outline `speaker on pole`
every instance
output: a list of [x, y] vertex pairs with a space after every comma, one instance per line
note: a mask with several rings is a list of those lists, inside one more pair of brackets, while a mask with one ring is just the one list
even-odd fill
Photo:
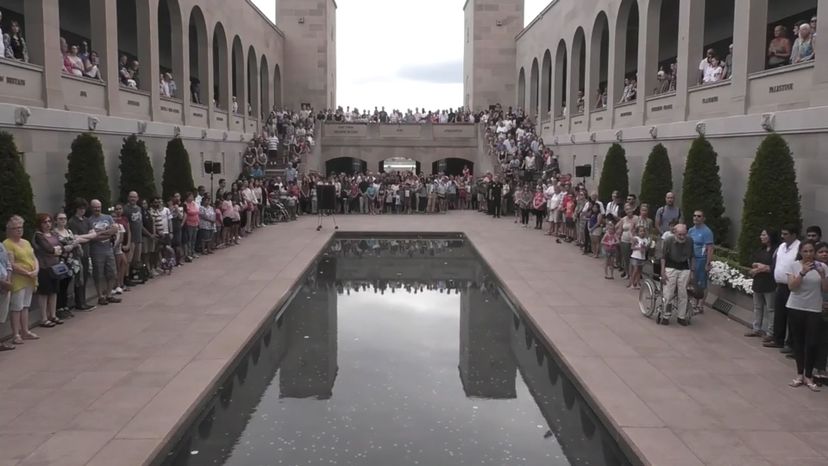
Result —
[[578, 178], [584, 178], [591, 177], [591, 172], [592, 166], [590, 165], [581, 165], [575, 167], [575, 177]]

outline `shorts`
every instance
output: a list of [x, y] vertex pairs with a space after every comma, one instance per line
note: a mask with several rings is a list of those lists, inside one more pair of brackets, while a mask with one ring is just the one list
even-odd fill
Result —
[[19, 312], [26, 308], [30, 307], [34, 290], [34, 287], [27, 287], [11, 293], [9, 305], [9, 310], [13, 312]]
[[8, 316], [10, 307], [10, 303], [11, 293], [9, 292], [0, 292], [0, 324], [6, 323]]
[[697, 257], [693, 260], [695, 260], [694, 281], [697, 289], [705, 290], [708, 286], [708, 280], [706, 266], [706, 257]]
[[561, 213], [559, 210], [555, 209], [556, 210], [550, 210], [549, 213], [549, 221], [552, 223], [561, 223], [562, 218]]
[[114, 256], [114, 254], [105, 254], [101, 255], [92, 255], [91, 257], [93, 269], [93, 276], [96, 281], [110, 280], [114, 280], [116, 276], [116, 266]]
[[643, 266], [645, 261], [644, 259], [639, 259], [630, 257], [630, 263], [632, 266], [639, 267]]
[[604, 255], [610, 257], [615, 255], [616, 253], [616, 247], [609, 247], [605, 245], [602, 245], [602, 248]]

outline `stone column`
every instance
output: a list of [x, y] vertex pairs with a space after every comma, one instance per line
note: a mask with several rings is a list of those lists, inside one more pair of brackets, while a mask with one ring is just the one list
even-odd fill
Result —
[[93, 48], [99, 54], [99, 68], [102, 76], [107, 85], [106, 90], [106, 105], [109, 115], [119, 114], [119, 76], [118, 49], [117, 0], [90, 0], [90, 10], [91, 40]]
[[734, 36], [733, 67], [731, 78], [732, 99], [734, 104], [731, 111], [735, 113], [743, 113], [747, 112], [748, 74], [764, 69], [767, 46], [767, 40], [766, 35], [768, 0], [735, 0], [735, 8], [736, 14], [734, 20]]
[[138, 59], [140, 64], [139, 73], [139, 89], [150, 92], [150, 118], [155, 120], [160, 110], [160, 91], [158, 80], [160, 68], [158, 32], [157, 28], [158, 22], [158, 6], [159, 0], [135, 1], [136, 8]]
[[651, 93], [656, 81], [660, 35], [660, 12], [662, 0], [639, 1], [640, 24], [639, 33], [639, 56], [638, 54], [636, 117], [633, 123], [642, 125], [646, 120], [646, 99]]
[[[173, 48], [173, 68], [176, 69], [180, 68], [180, 76], [176, 77], [178, 83], [179, 93], [182, 100], [183, 124], [188, 126], [192, 126], [191, 95], [191, 87], [190, 78], [191, 74], [190, 65], [189, 21], [189, 14], [185, 15], [182, 13], [179, 26], [181, 33], [177, 39], [174, 33], [172, 40]], [[179, 67], [176, 66], [176, 60], [179, 60]], [[176, 47], [177, 41], [180, 45], [178, 49]], [[176, 18], [172, 18], [173, 24]]]
[[578, 94], [580, 87], [580, 68], [581, 58], [580, 54], [581, 50], [585, 45], [585, 37], [581, 42], [580, 47], [578, 44], [578, 33], [576, 33], [571, 43], [569, 56], [570, 56], [568, 71], [567, 94], [566, 103], [567, 101], [567, 127], [571, 133], [573, 129], [571, 122], [573, 116], [578, 114], [577, 104]]
[[45, 107], [64, 109], [62, 86], [63, 62], [59, 46], [59, 27], [60, 27], [58, 2], [51, 0], [26, 0], [24, 4], [24, 14], [27, 19], [26, 23], [27, 31], [25, 31], [31, 62], [43, 66], [43, 85], [42, 94]]
[[687, 117], [688, 99], [688, 89], [698, 84], [698, 63], [702, 58], [704, 44], [705, 12], [705, 1], [680, 0], [679, 11], [679, 28], [677, 58], [678, 75], [676, 83], [676, 107], [675, 115], [684, 121]]
[[[588, 43], [585, 36], [584, 46], [585, 50], [584, 105], [584, 123], [580, 129], [585, 132], [590, 130], [590, 116], [591, 110], [594, 106], [594, 97], [595, 89], [593, 89], [593, 81], [597, 82], [600, 71], [600, 43], [598, 49], [597, 58], [593, 57], [592, 39]], [[591, 32], [590, 39], [594, 35]], [[597, 89], [597, 83], [594, 87]]]
[[624, 37], [617, 34], [618, 24], [617, 26], [618, 17], [615, 18], [616, 23], [608, 23], [609, 31], [608, 55], [607, 82], [607, 103], [606, 107], [607, 115], [604, 119], [608, 119], [612, 127], [614, 127], [614, 110], [617, 100], [620, 99], [619, 86], [617, 83], [621, 83], [623, 89], [623, 66], [624, 58], [616, 56], [619, 52], [618, 47], [622, 47], [624, 42]]
[[208, 109], [208, 127], [214, 127], [214, 121], [216, 108], [213, 97], [214, 93], [213, 88], [215, 84], [213, 81], [214, 68], [220, 64], [213, 62], [213, 30], [205, 29], [205, 44], [202, 45], [206, 49], [206, 53], [202, 53], [201, 46], [199, 49], [199, 64], [202, 58], [206, 60], [206, 65], [201, 70], [205, 70], [206, 76], [200, 76], [201, 96], [202, 105], [206, 105]]
[[[815, 61], [814, 83], [819, 84], [824, 84], [828, 83], [828, 59], [825, 59], [825, 54], [821, 60], [818, 55]], [[818, 0], [817, 7], [817, 16], [821, 12], [828, 12], [828, 0]], [[823, 28], [827, 27], [823, 25], [825, 16], [824, 14], [819, 20], [817, 28], [819, 30], [821, 25]]]

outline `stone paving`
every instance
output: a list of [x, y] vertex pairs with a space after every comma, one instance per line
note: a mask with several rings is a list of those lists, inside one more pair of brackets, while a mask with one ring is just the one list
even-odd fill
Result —
[[[534, 230], [524, 230], [507, 219], [495, 220], [480, 214], [467, 212], [432, 216], [337, 216], [341, 231], [463, 231], [542, 330], [606, 416], [644, 462], [656, 465], [828, 465], [828, 405], [825, 394], [786, 387], [793, 375], [793, 365], [774, 350], [761, 348], [756, 339], [743, 338], [744, 327], [710, 310], [687, 327], [662, 327], [639, 315], [635, 295], [619, 281], [605, 281], [600, 261], [582, 256], [575, 247], [558, 244]], [[41, 341], [32, 341], [0, 356], [0, 465], [52, 465], [137, 466], [149, 461], [213, 384], [333, 233], [332, 220], [325, 219], [323, 232], [315, 232], [317, 217], [307, 217], [297, 222], [265, 228], [231, 250], [207, 257], [126, 294], [124, 302], [83, 314], [56, 329], [41, 329]]]

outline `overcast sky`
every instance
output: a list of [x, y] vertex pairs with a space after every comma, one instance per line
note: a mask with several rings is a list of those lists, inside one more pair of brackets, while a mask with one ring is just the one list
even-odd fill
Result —
[[[463, 100], [463, 62], [464, 32], [463, 0], [337, 0], [337, 100], [339, 105], [371, 109], [382, 106], [404, 109], [418, 107], [433, 109], [462, 106]], [[529, 22], [548, 4], [550, 0], [525, 0], [525, 24]], [[275, 0], [252, 0], [272, 21], [275, 17]]]

